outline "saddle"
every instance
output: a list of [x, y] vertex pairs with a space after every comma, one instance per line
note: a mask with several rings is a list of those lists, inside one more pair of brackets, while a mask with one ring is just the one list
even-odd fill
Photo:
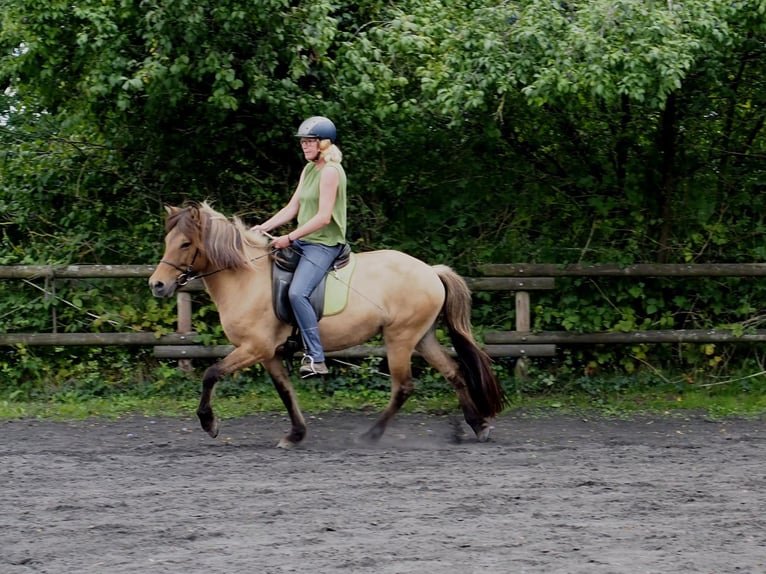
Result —
[[[272, 255], [272, 296], [275, 313], [280, 320], [293, 326], [297, 325], [293, 311], [288, 298], [288, 290], [300, 258], [301, 254], [289, 246], [275, 251]], [[324, 313], [327, 277], [327, 273], [314, 290], [310, 296], [310, 300], [319, 320]], [[337, 271], [345, 267], [350, 263], [352, 251], [349, 244], [345, 244], [334, 261], [330, 271]]]

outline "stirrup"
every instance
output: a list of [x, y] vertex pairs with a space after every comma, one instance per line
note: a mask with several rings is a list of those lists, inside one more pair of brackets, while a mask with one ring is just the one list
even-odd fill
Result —
[[299, 373], [301, 374], [302, 378], [306, 378], [317, 375], [327, 375], [329, 372], [324, 362], [317, 362], [309, 355], [303, 355], [302, 363], [299, 369]]

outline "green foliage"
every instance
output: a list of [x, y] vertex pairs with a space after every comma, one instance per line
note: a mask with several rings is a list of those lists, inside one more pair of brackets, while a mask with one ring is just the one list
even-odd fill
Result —
[[[485, 262], [747, 262], [765, 259], [766, 170], [766, 4], [763, 0], [663, 2], [436, 0], [290, 3], [278, 0], [64, 2], [5, 2], [0, 32], [0, 264], [155, 263], [161, 250], [163, 205], [210, 198], [223, 211], [256, 223], [278, 209], [294, 189], [303, 161], [292, 134], [301, 119], [320, 112], [335, 119], [350, 180], [350, 239], [358, 251], [390, 246], [471, 275]], [[536, 298], [535, 329], [587, 331], [662, 328], [751, 328], [759, 326], [765, 293], [752, 281], [641, 282], [577, 280]], [[173, 308], [126, 281], [0, 282], [0, 329], [7, 332], [173, 330]], [[137, 364], [142, 376], [158, 366], [143, 350], [18, 348], [0, 359], [5, 378], [25, 393], [84, 392], [71, 382], [79, 377], [95, 395], [120, 389], [116, 365]], [[634, 374], [674, 366], [695, 379], [745, 365], [757, 369], [760, 350], [686, 345], [572, 350], [545, 369], [544, 381], [616, 372]], [[499, 294], [481, 294], [473, 311], [477, 330], [513, 325], [513, 311]], [[224, 341], [214, 309], [201, 297], [195, 300], [195, 329], [210, 343]], [[385, 384], [363, 371], [343, 374], [333, 392]]]
[[[577, 332], [632, 331], [667, 329], [724, 329], [740, 333], [763, 327], [762, 302], [766, 296], [763, 286], [749, 279], [737, 278], [706, 279], [702, 278], [629, 280], [625, 279], [571, 279], [559, 278], [556, 290], [548, 294], [536, 294], [533, 329], [540, 331], [573, 331]], [[568, 348], [558, 360], [555, 369], [562, 375], [575, 378], [619, 372], [638, 376], [642, 373], [680, 372], [692, 379], [706, 380], [746, 365], [758, 371], [764, 350], [760, 345], [670, 344], [637, 344], [631, 345], [599, 345]], [[737, 305], [730, 307], [730, 301], [738, 301]]]

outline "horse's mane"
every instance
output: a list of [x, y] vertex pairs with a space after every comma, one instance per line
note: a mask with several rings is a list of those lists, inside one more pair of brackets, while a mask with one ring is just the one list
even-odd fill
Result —
[[171, 211], [166, 220], [166, 232], [178, 226], [179, 231], [198, 244], [212, 266], [221, 269], [234, 269], [252, 266], [254, 258], [250, 255], [251, 248], [266, 248], [267, 239], [262, 235], [250, 232], [240, 218], [236, 216], [228, 218], [215, 210], [208, 202], [204, 201]]

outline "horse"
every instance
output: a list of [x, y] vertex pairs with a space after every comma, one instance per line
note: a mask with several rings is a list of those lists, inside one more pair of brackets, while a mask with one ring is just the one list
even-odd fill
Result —
[[[487, 354], [479, 347], [471, 332], [471, 293], [465, 281], [447, 265], [432, 265], [394, 249], [354, 253], [356, 267], [348, 285], [348, 303], [341, 312], [320, 318], [320, 339], [326, 351], [337, 351], [363, 343], [381, 333], [391, 379], [390, 401], [375, 422], [361, 437], [373, 443], [383, 435], [388, 424], [415, 389], [410, 364], [415, 351], [451, 383], [466, 421], [480, 442], [488, 440], [495, 417], [506, 405], [506, 399]], [[224, 376], [259, 363], [269, 374], [290, 418], [291, 430], [279, 440], [277, 447], [292, 448], [305, 439], [307, 427], [285, 364], [285, 344], [294, 327], [277, 318], [272, 300], [271, 270], [273, 251], [265, 234], [249, 230], [238, 216], [225, 217], [206, 201], [178, 207], [166, 206], [164, 254], [148, 281], [154, 297], [171, 297], [179, 286], [200, 277], [217, 309], [225, 336], [235, 348], [225, 357], [206, 369], [202, 378], [202, 389], [197, 414], [202, 428], [214, 439], [219, 433], [219, 423], [211, 404], [215, 384]], [[439, 343], [435, 331], [440, 314], [447, 328], [457, 360]]]

